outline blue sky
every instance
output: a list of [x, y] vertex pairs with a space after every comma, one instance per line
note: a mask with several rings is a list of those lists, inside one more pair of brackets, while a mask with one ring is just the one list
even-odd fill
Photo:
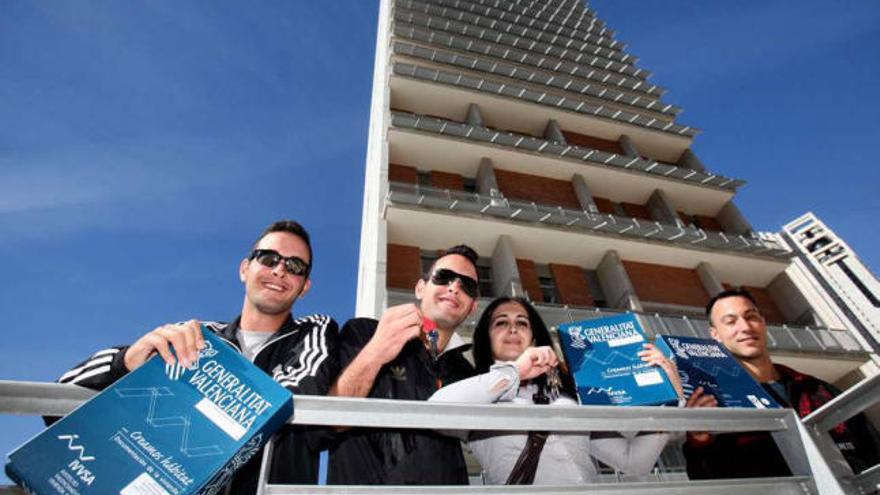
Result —
[[[0, 6], [0, 93], [4, 118], [0, 120], [0, 253], [6, 275], [0, 285], [0, 309], [6, 324], [0, 351], [0, 379], [50, 381], [95, 349], [128, 342], [161, 323], [191, 318], [229, 319], [240, 309], [242, 292], [235, 270], [256, 233], [275, 218], [296, 217], [312, 231], [316, 255], [312, 292], [294, 308], [296, 313], [327, 312], [342, 322], [353, 313], [377, 3], [364, 0], [325, 2], [139, 2], [85, 1], [39, 2], [11, 0]], [[679, 122], [704, 129], [693, 147], [710, 170], [749, 181], [736, 200], [756, 228], [769, 231], [811, 209], [843, 236], [875, 271], [880, 267], [877, 230], [871, 221], [880, 214], [876, 144], [880, 142], [880, 63], [880, 5], [871, 0], [831, 4], [812, 0], [724, 2], [602, 0], [591, 3], [653, 75], [652, 81], [669, 89], [665, 100], [685, 108]], [[0, 416], [0, 451], [6, 452], [40, 429], [38, 419]]]

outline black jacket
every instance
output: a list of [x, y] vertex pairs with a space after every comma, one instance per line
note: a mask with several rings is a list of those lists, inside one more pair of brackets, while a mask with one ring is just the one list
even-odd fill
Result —
[[[702, 445], [686, 441], [683, 449], [687, 464], [687, 473], [690, 479], [741, 478], [791, 476], [791, 471], [769, 432], [744, 432], [713, 435], [710, 443]], [[794, 408], [799, 417], [803, 418], [839, 394], [839, 390], [818, 378], [798, 372], [778, 363], [775, 367], [780, 376], [780, 381], [786, 392], [786, 397], [781, 397], [768, 384], [761, 384], [783, 407]], [[880, 442], [876, 431], [863, 414], [859, 414], [832, 429], [830, 435], [853, 470], [857, 473], [880, 462]]]
[[[294, 320], [290, 315], [278, 331], [255, 355], [254, 363], [295, 395], [325, 395], [339, 372], [338, 351], [338, 325], [329, 316], [311, 315]], [[330, 439], [330, 430], [289, 425], [283, 426], [276, 437], [269, 482], [289, 484], [315, 484], [318, 479], [318, 453]], [[127, 373], [123, 358], [128, 346], [121, 346], [99, 351], [63, 375], [58, 381], [82, 386], [96, 390], [103, 390]], [[261, 452], [237, 472], [228, 491], [236, 495], [255, 493], [261, 457]], [[229, 323], [203, 322], [205, 326], [240, 351], [236, 335], [239, 325], [239, 317]]]
[[[468, 484], [468, 478], [459, 440], [443, 436], [430, 430], [357, 428], [342, 434], [340, 443], [331, 451], [328, 479], [329, 484], [388, 484], [395, 485], [418, 484]], [[405, 345], [399, 355], [381, 369], [368, 396], [372, 398], [407, 400], [427, 400], [439, 387], [473, 375], [474, 367], [461, 355], [471, 346], [465, 345], [449, 348], [434, 361], [421, 341], [413, 340]], [[348, 365], [372, 337], [379, 322], [371, 319], [359, 318], [348, 321], [340, 332], [340, 361], [343, 368]]]

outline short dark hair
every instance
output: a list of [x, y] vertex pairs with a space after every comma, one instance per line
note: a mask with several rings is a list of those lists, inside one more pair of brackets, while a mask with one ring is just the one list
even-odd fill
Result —
[[743, 297], [747, 299], [757, 308], [758, 306], [757, 302], [751, 293], [745, 289], [740, 287], [741, 288], [728, 289], [723, 291], [712, 297], [706, 306], [705, 312], [711, 326], [711, 312], [714, 306], [719, 300], [731, 297]]
[[432, 274], [437, 261], [442, 258], [449, 255], [459, 255], [465, 257], [474, 267], [475, 272], [477, 275], [477, 281], [479, 281], [479, 273], [477, 266], [478, 255], [474, 249], [464, 244], [460, 244], [449, 248], [442, 252], [442, 253], [431, 265], [428, 270], [424, 275], [424, 279], [428, 279]]
[[306, 245], [309, 257], [308, 262], [310, 267], [313, 266], [314, 260], [309, 234], [303, 226], [297, 222], [292, 220], [280, 220], [274, 222], [267, 227], [262, 232], [252, 245], [251, 250], [256, 249], [261, 240], [270, 233], [281, 232], [285, 232], [296, 236], [303, 240]]

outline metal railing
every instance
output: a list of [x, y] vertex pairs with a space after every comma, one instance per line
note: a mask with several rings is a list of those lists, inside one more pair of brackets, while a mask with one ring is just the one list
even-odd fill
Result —
[[[294, 424], [331, 426], [344, 425], [359, 427], [513, 431], [545, 430], [569, 432], [632, 431], [662, 431], [671, 432], [702, 431], [725, 432], [766, 431], [773, 435], [794, 476], [743, 480], [600, 483], [581, 486], [484, 486], [428, 487], [267, 485], [266, 481], [267, 465], [262, 468], [260, 494], [297, 494], [403, 493], [426, 494], [503, 493], [569, 494], [574, 493], [731, 493], [764, 495], [769, 492], [799, 494], [822, 493], [813, 477], [808, 457], [799, 430], [799, 422], [792, 410], [687, 409], [654, 407], [565, 407], [543, 408], [515, 405], [472, 405], [407, 401], [308, 396], [296, 396], [294, 415], [290, 422]], [[0, 381], [0, 414], [52, 415], [65, 414], [94, 393], [73, 385]]]
[[833, 474], [850, 493], [874, 493], [880, 490], [880, 465], [876, 465], [860, 473], [855, 474], [836, 446], [830, 435], [829, 430], [880, 402], [880, 375], [876, 375], [861, 382], [827, 403], [803, 419], [804, 427], [813, 440]]
[[[627, 407], [608, 406], [537, 408], [519, 405], [481, 405], [309, 396], [296, 396], [292, 424], [329, 426], [344, 425], [358, 427], [453, 430], [486, 430], [519, 432], [533, 430], [569, 432], [657, 431], [674, 432], [699, 431], [724, 432], [765, 431], [770, 433], [793, 473], [790, 477], [693, 481], [598, 483], [581, 486], [479, 486], [431, 487], [269, 485], [266, 481], [268, 467], [265, 461], [261, 470], [260, 494], [312, 493], [317, 494], [385, 493], [399, 494], [532, 493], [544, 494], [613, 493], [661, 494], [668, 493], [726, 493], [856, 494], [877, 493], [880, 488], [880, 464], [854, 474], [828, 433], [831, 428], [880, 402], [880, 374], [862, 381], [808, 416], [801, 423], [792, 409], [771, 409]], [[65, 415], [96, 393], [78, 386], [34, 382], [0, 381], [0, 414], [37, 415]], [[21, 493], [13, 487], [0, 487], [0, 494]]]
[[[542, 138], [472, 125], [462, 122], [401, 111], [391, 110], [391, 127], [399, 129], [409, 129], [477, 142], [509, 147], [528, 152], [532, 152], [549, 157], [577, 162], [587, 162], [594, 165], [646, 173], [695, 184], [733, 191], [746, 182], [741, 180], [662, 163], [640, 157], [634, 157], [561, 143]], [[476, 85], [481, 84], [482, 79], [471, 77], [463, 77], [457, 81], [461, 84]], [[492, 82], [490, 91], [510, 91]], [[404, 67], [405, 64], [395, 64], [405, 72], [417, 70], [414, 66]], [[560, 104], [564, 106], [572, 104], [569, 99]]]
[[745, 236], [704, 230], [693, 227], [682, 227], [653, 221], [546, 205], [541, 205], [531, 202], [488, 196], [460, 191], [421, 186], [414, 184], [391, 182], [389, 186], [388, 199], [391, 203], [416, 206], [424, 208], [493, 217], [520, 222], [534, 223], [594, 233], [616, 235], [645, 240], [665, 241], [686, 247], [722, 250], [787, 259], [793, 254], [780, 244], [767, 238]]
[[[708, 319], [697, 317], [590, 307], [576, 307], [543, 303], [534, 303], [535, 307], [548, 327], [555, 327], [560, 324], [629, 312], [639, 314], [646, 331], [652, 336], [658, 334], [710, 338]], [[768, 349], [791, 352], [819, 352], [867, 359], [868, 354], [854, 338], [845, 330], [789, 325], [767, 324]], [[490, 296], [479, 299], [475, 316], [470, 318], [459, 327], [459, 333], [470, 336], [476, 323], [476, 318], [491, 301]], [[413, 297], [410, 291], [388, 290], [388, 306], [412, 302]]]

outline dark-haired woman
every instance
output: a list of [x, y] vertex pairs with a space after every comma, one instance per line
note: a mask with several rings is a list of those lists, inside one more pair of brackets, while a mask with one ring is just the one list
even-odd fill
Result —
[[[548, 387], [548, 374], [553, 376], [558, 363], [547, 328], [535, 309], [526, 300], [519, 298], [500, 298], [493, 301], [482, 314], [474, 333], [473, 354], [478, 375], [439, 389], [429, 400], [447, 402], [533, 404], [537, 402], [555, 406], [576, 406], [574, 385], [567, 374], [558, 373], [557, 387]], [[599, 436], [588, 433], [551, 433], [538, 454], [537, 468], [533, 465], [537, 459], [524, 462], [519, 458], [535, 457], [523, 452], [528, 436], [522, 433], [472, 431], [467, 439], [471, 448], [484, 470], [487, 483], [492, 484], [580, 484], [596, 481], [598, 474], [593, 458], [630, 475], [648, 474], [667, 442], [669, 435], [664, 433], [637, 434], [633, 432]], [[673, 380], [681, 398], [682, 394], [675, 366], [649, 343], [639, 355], [646, 362], [662, 367]]]

